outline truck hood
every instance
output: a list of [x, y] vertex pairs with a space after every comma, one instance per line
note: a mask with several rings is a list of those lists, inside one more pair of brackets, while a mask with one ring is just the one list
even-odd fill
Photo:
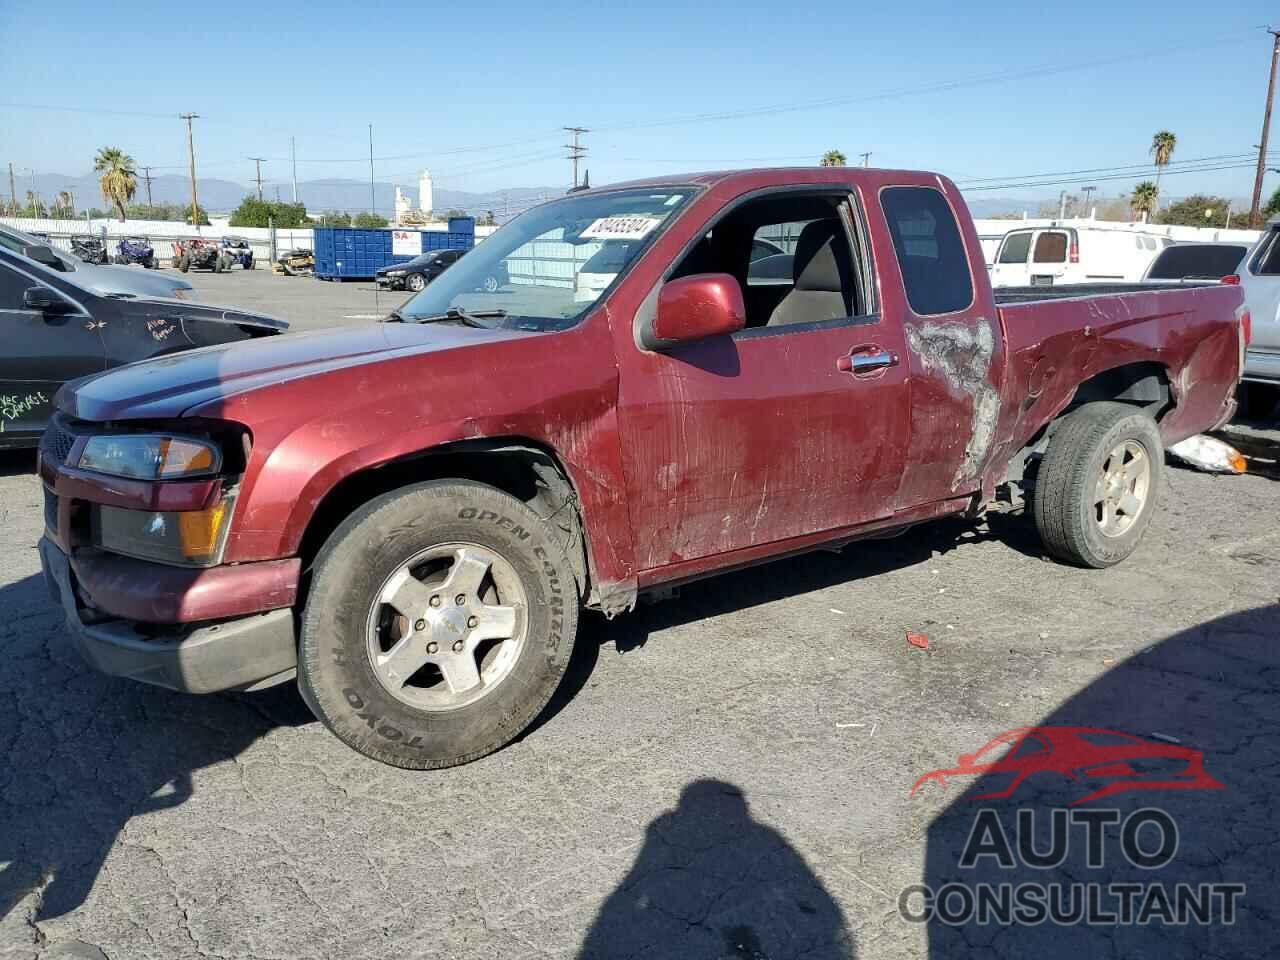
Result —
[[92, 421], [178, 417], [195, 408], [264, 387], [375, 362], [540, 335], [532, 332], [480, 329], [445, 323], [383, 323], [372, 325], [269, 337], [198, 349], [139, 362], [67, 383], [55, 396], [55, 406], [71, 416]]

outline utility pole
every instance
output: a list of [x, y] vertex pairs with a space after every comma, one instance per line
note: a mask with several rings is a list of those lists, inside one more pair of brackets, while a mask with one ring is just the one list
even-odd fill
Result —
[[12, 162], [8, 162], [11, 199], [11, 213], [16, 216], [18, 209], [14, 171]]
[[1269, 28], [1267, 32], [1273, 36], [1273, 46], [1267, 95], [1262, 131], [1259, 147], [1257, 167], [1249, 223], [1249, 228], [1256, 229], [1261, 228], [1260, 206], [1266, 159], [1276, 78], [1277, 62], [1280, 57], [1280, 31]]
[[290, 141], [292, 176], [292, 202], [296, 205], [298, 201], [296, 167], [296, 149], [295, 138], [291, 136]]
[[145, 183], [147, 195], [147, 203], [148, 207], [153, 207], [151, 186], [153, 177], [150, 174], [151, 167], [145, 166], [141, 169], [143, 169], [144, 174], [143, 178]]
[[871, 150], [858, 155], [862, 157], [862, 166], [865, 168], [869, 167], [869, 159], [872, 154]]
[[574, 127], [564, 127], [563, 129], [573, 135], [573, 143], [564, 145], [570, 151], [566, 158], [572, 161], [572, 185], [575, 189], [579, 185], [578, 174], [578, 161], [587, 155], [587, 148], [580, 145], [580, 135], [590, 132], [588, 128]]
[[261, 163], [268, 158], [251, 157], [246, 158], [255, 161], [256, 167], [257, 198], [260, 203], [263, 199], [262, 192]]
[[194, 155], [192, 121], [200, 116], [193, 113], [178, 115], [186, 121], [188, 129], [188, 143], [190, 174], [190, 180], [192, 204], [192, 224], [199, 233], [199, 212], [198, 208], [196, 170]]
[[1066, 191], [1061, 189], [1060, 194], [1059, 214], [1057, 219], [1061, 221], [1061, 220], [1065, 219], [1066, 196]]
[[1083, 205], [1083, 209], [1087, 214], [1091, 209], [1091, 200], [1093, 193], [1097, 190], [1096, 186], [1090, 185], [1086, 186], [1082, 186], [1081, 191], [1084, 196]]
[[369, 154], [370, 176], [370, 215], [376, 214], [375, 186], [374, 175], [374, 160], [373, 147], [372, 124], [368, 124], [369, 140]]

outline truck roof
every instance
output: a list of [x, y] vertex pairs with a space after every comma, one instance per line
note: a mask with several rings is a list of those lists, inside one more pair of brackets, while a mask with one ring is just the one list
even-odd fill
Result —
[[737, 183], [746, 189], [790, 183], [846, 183], [865, 178], [877, 180], [893, 179], [906, 183], [918, 183], [945, 179], [942, 175], [925, 171], [888, 169], [883, 168], [806, 166], [802, 167], [770, 167], [671, 174], [610, 184], [592, 188], [582, 193], [602, 193], [620, 189], [642, 187], [666, 187], [692, 185], [708, 187]]

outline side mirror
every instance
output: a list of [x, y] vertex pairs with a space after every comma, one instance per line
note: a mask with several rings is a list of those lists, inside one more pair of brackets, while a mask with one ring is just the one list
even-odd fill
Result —
[[659, 350], [681, 343], [693, 342], [715, 336], [733, 333], [744, 328], [746, 316], [742, 292], [737, 280], [729, 274], [711, 273], [693, 275], [669, 281], [661, 287], [649, 335], [642, 338], [644, 347]]
[[43, 313], [61, 313], [66, 311], [68, 304], [51, 289], [43, 286], [34, 286], [26, 289], [23, 296], [24, 307], [30, 310], [39, 311]]

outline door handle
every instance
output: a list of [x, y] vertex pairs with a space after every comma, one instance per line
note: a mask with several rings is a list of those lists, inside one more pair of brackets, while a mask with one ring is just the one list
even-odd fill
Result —
[[899, 355], [885, 351], [870, 353], [859, 353], [842, 356], [837, 359], [837, 371], [851, 373], [856, 376], [892, 366], [896, 366], [899, 362]]

